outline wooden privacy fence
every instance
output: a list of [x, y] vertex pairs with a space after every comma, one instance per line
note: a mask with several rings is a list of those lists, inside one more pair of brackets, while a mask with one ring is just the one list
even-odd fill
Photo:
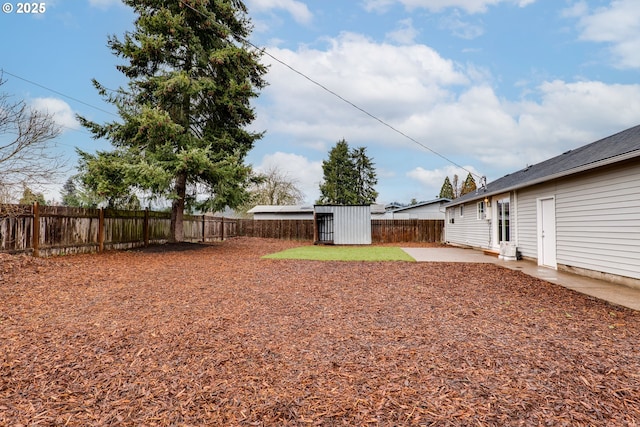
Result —
[[[170, 213], [166, 212], [76, 208], [34, 205], [0, 205], [0, 252], [18, 253], [27, 252], [37, 256], [45, 256], [133, 248], [168, 242], [170, 234]], [[238, 236], [314, 241], [314, 220], [258, 220], [230, 219], [205, 215], [185, 215], [183, 224], [184, 240], [191, 242], [208, 242]], [[372, 243], [442, 242], [444, 220], [371, 220]]]
[[426, 242], [431, 243], [442, 242], [443, 238], [444, 224], [444, 220], [431, 220], [408, 219], [404, 220], [371, 220], [372, 243], [390, 243], [413, 242]]
[[[371, 221], [372, 243], [430, 242], [428, 243], [442, 242], [443, 234], [444, 220], [421, 220], [417, 219], [405, 220], [375, 220]], [[295, 240], [314, 240], [314, 225], [313, 220], [238, 220], [238, 236], [246, 236]]]
[[[75, 208], [54, 206], [42, 206], [32, 205], [0, 205], [0, 252], [30, 252], [35, 256], [41, 256], [90, 252], [101, 252], [105, 250], [133, 248], [168, 242], [170, 234], [170, 213], [146, 210], [138, 211]], [[236, 236], [236, 224], [234, 220], [204, 215], [195, 216], [184, 215], [184, 240], [192, 242], [206, 242]]]
[[314, 236], [314, 224], [313, 220], [263, 220], [242, 219], [237, 220], [238, 236], [244, 236], [293, 240], [313, 240]]

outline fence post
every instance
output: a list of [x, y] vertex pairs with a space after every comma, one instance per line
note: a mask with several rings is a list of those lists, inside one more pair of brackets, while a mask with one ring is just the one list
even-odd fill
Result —
[[205, 235], [206, 229], [206, 217], [203, 213], [202, 218], [202, 242], [205, 243], [206, 243], [206, 233]]
[[37, 201], [33, 205], [33, 232], [32, 239], [33, 257], [39, 257], [39, 251], [40, 229], [40, 224], [39, 205]]
[[147, 207], [144, 212], [143, 231], [144, 246], [147, 247], [149, 246], [149, 208]]
[[222, 216], [221, 221], [221, 240], [224, 241], [225, 234], [224, 233], [224, 216]]
[[104, 209], [100, 207], [99, 212], [98, 237], [98, 244], [99, 248], [98, 249], [101, 254], [104, 250], [104, 229], [105, 225], [104, 214]]

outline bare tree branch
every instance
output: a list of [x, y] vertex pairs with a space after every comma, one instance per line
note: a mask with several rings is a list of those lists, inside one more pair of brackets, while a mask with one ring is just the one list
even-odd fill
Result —
[[[0, 192], [6, 197], [26, 185], [39, 185], [50, 183], [54, 177], [60, 174], [63, 163], [61, 156], [51, 152], [51, 141], [61, 133], [61, 126], [57, 125], [52, 114], [31, 108], [23, 101], [13, 101], [8, 94], [0, 91]], [[6, 82], [0, 73], [0, 87]]]

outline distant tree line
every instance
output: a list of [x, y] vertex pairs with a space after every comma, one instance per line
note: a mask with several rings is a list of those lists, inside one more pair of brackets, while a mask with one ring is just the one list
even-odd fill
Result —
[[477, 189], [477, 185], [470, 171], [462, 184], [459, 184], [459, 178], [457, 174], [453, 174], [453, 182], [449, 179], [448, 175], [445, 179], [440, 191], [439, 197], [442, 198], [455, 199], [459, 197], [474, 191]]

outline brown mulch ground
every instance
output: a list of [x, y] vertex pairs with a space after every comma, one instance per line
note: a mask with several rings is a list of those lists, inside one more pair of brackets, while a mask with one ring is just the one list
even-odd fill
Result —
[[188, 245], [155, 247], [146, 250], [42, 259], [0, 254], [0, 425], [137, 426], [238, 426], [571, 425], [638, 425], [640, 421], [640, 313], [590, 298], [515, 271], [488, 264], [318, 262], [259, 259], [263, 255], [300, 244], [295, 242], [239, 238], [208, 246]]

